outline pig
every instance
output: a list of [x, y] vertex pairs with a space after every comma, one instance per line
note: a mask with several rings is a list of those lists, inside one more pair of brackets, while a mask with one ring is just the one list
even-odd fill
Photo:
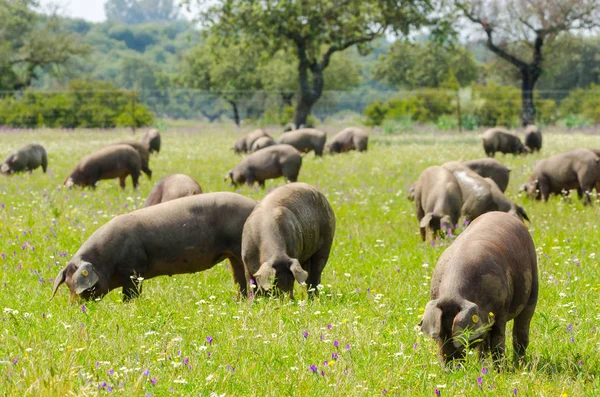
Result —
[[257, 182], [261, 188], [265, 188], [265, 180], [278, 178], [282, 176], [288, 181], [296, 183], [302, 163], [302, 158], [299, 152], [293, 146], [282, 144], [278, 144], [263, 149], [251, 154], [244, 159], [233, 169], [228, 172], [226, 177], [231, 179], [232, 186], [236, 186], [244, 183], [251, 187]]
[[159, 154], [161, 146], [161, 137], [159, 131], [156, 129], [151, 129], [146, 132], [142, 139], [142, 143], [146, 145], [150, 154], [155, 152]]
[[460, 187], [452, 172], [443, 167], [436, 166], [425, 169], [417, 181], [414, 186], [414, 199], [417, 218], [419, 222], [420, 231], [422, 240], [425, 241], [427, 236], [431, 238], [437, 233], [442, 232], [449, 232], [455, 229], [460, 216], [462, 205], [462, 195]]
[[526, 149], [530, 152], [540, 151], [542, 146], [542, 136], [541, 131], [538, 126], [532, 125], [528, 125], [525, 130], [525, 145]]
[[165, 202], [184, 197], [196, 195], [202, 193], [202, 190], [199, 184], [192, 178], [183, 174], [173, 174], [163, 178], [155, 185], [144, 203], [144, 207], [148, 207]]
[[255, 141], [262, 137], [268, 137], [272, 139], [269, 134], [268, 134], [262, 129], [257, 129], [252, 132], [238, 139], [235, 143], [233, 149], [236, 154], [239, 154], [251, 152], [252, 147]]
[[493, 199], [492, 190], [488, 183], [480, 176], [461, 163], [454, 161], [443, 164], [443, 166], [452, 172], [460, 187], [462, 196], [463, 203], [461, 209], [461, 215], [466, 221], [470, 222], [479, 216], [487, 212], [499, 210]]
[[275, 145], [277, 143], [269, 136], [263, 136], [254, 141], [252, 145], [251, 152], [255, 152], [264, 148]]
[[88, 187], [95, 188], [98, 180], [118, 178], [121, 188], [125, 189], [125, 180], [128, 175], [131, 175], [134, 188], [137, 188], [140, 174], [141, 164], [141, 160], [137, 151], [128, 145], [116, 144], [101, 149], [91, 154], [84, 156], [63, 183], [68, 187], [75, 185], [83, 187]]
[[241, 240], [244, 223], [256, 205], [255, 201], [235, 193], [221, 192], [185, 197], [117, 216], [94, 232], [82, 245], [55, 279], [51, 300], [62, 283], [67, 285], [73, 298], [78, 297], [86, 300], [101, 298], [114, 289], [122, 287], [123, 299], [127, 301], [141, 293], [141, 281], [159, 276], [192, 273], [209, 269], [225, 259], [230, 259], [234, 278], [242, 295], [246, 295], [245, 271], [241, 259]]
[[493, 199], [499, 211], [508, 213], [518, 218], [523, 221], [530, 221], [525, 210], [520, 206], [515, 203], [505, 196], [493, 179], [489, 178], [484, 178], [488, 183], [490, 185]]
[[532, 199], [547, 201], [551, 194], [559, 194], [563, 192], [567, 192], [572, 189], [577, 189], [579, 198], [583, 198], [584, 205], [591, 204], [590, 195], [595, 186], [598, 190], [600, 183], [600, 169], [599, 158], [592, 150], [581, 148], [577, 148], [536, 162], [534, 170], [526, 184], [521, 187], [527, 194]]
[[538, 273], [535, 247], [529, 232], [522, 222], [510, 215], [502, 212], [491, 212], [481, 216], [468, 226], [438, 260], [431, 282], [431, 300], [427, 303], [420, 325], [421, 331], [435, 340], [439, 347], [438, 357], [445, 363], [465, 356], [465, 344], [477, 344], [481, 356], [491, 351], [494, 360], [499, 363], [504, 359], [506, 323], [513, 319], [513, 344], [516, 362], [523, 359], [529, 342], [529, 329], [538, 298]]
[[368, 136], [367, 132], [360, 128], [354, 127], [351, 127], [344, 129], [334, 136], [326, 145], [326, 150], [330, 153], [341, 153], [353, 150], [356, 150], [362, 152], [367, 150], [368, 142]]
[[483, 135], [483, 144], [486, 155], [490, 157], [494, 157], [496, 152], [500, 152], [504, 154], [510, 153], [515, 154], [520, 154], [527, 153], [527, 151], [518, 137], [505, 129], [496, 127], [485, 131]]
[[291, 132], [285, 133], [277, 139], [277, 143], [282, 144], [288, 144], [296, 148], [300, 153], [307, 153], [311, 151], [315, 151], [315, 156], [322, 156], [326, 140], [326, 134], [323, 132], [315, 129], [305, 128], [303, 129], [299, 129]]
[[149, 168], [149, 163], [150, 153], [148, 149], [147, 145], [136, 141], [122, 141], [115, 144], [123, 144], [128, 145], [135, 149], [138, 153], [140, 157], [141, 163], [141, 171], [145, 173], [150, 180], [152, 176], [152, 172]]
[[276, 189], [261, 200], [247, 220], [242, 234], [242, 257], [246, 272], [246, 279], [259, 287], [261, 291], [269, 291], [273, 284], [283, 293], [288, 293], [293, 300], [293, 280], [307, 284], [310, 297], [318, 293], [318, 286], [321, 282], [321, 275], [329, 257], [335, 230], [335, 214], [325, 196], [317, 189], [305, 183], [291, 183]]
[[48, 160], [45, 148], [41, 144], [33, 143], [24, 146], [8, 155], [0, 166], [0, 173], [7, 175], [20, 172], [27, 171], [31, 172], [41, 166], [44, 173], [47, 171]]
[[509, 182], [511, 169], [505, 166], [497, 160], [489, 158], [480, 159], [461, 162], [483, 178], [490, 178], [494, 180], [498, 187], [503, 192], [505, 192]]

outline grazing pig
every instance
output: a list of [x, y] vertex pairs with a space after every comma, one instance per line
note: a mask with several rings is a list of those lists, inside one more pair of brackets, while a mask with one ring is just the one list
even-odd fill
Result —
[[117, 216], [94, 232], [59, 273], [54, 282], [52, 298], [60, 285], [64, 283], [69, 287], [72, 297], [78, 296], [84, 299], [101, 298], [111, 290], [122, 287], [124, 301], [141, 293], [141, 280], [166, 275], [193, 273], [209, 269], [225, 259], [230, 259], [234, 277], [242, 295], [246, 294], [245, 272], [241, 258], [241, 240], [244, 223], [256, 205], [255, 201], [234, 193], [222, 192], [205, 194], [182, 198]]
[[302, 163], [302, 158], [299, 152], [293, 147], [289, 145], [277, 144], [266, 148], [251, 154], [244, 159], [233, 169], [228, 172], [226, 178], [230, 178], [233, 186], [245, 183], [251, 187], [257, 182], [261, 188], [265, 188], [265, 180], [278, 178], [282, 176], [287, 180], [291, 182], [296, 182]]
[[321, 283], [321, 274], [328, 260], [335, 231], [335, 215], [325, 196], [317, 189], [305, 183], [293, 183], [278, 188], [261, 200], [247, 220], [243, 230], [242, 245], [242, 257], [245, 267], [247, 280], [252, 280], [264, 291], [270, 291], [274, 277], [275, 286], [281, 291], [289, 294], [293, 300], [294, 279], [300, 283], [306, 282], [310, 295], [318, 294], [317, 286]]
[[505, 192], [509, 182], [511, 169], [505, 166], [497, 160], [489, 158], [480, 159], [461, 162], [483, 178], [490, 178], [494, 180], [498, 187], [503, 192]]
[[551, 194], [559, 194], [573, 189], [577, 189], [579, 198], [583, 198], [584, 204], [591, 204], [590, 197], [592, 190], [600, 184], [600, 166], [598, 157], [593, 151], [583, 148], [579, 148], [564, 152], [546, 159], [540, 160], [536, 163], [534, 170], [529, 179], [528, 183], [522, 186], [522, 190], [525, 190], [528, 196], [537, 200], [547, 201]]
[[526, 212], [523, 208], [515, 203], [507, 197], [500, 189], [493, 179], [489, 178], [484, 178], [488, 183], [490, 185], [493, 199], [499, 211], [508, 213], [518, 218], [523, 221], [525, 220], [530, 222]]
[[269, 136], [265, 136], [257, 139], [252, 145], [251, 152], [255, 152], [257, 151], [276, 144], [274, 140]]
[[[121, 141], [115, 144], [122, 144], [128, 145], [135, 149], [138, 153], [140, 157], [141, 163], [141, 171], [145, 173], [150, 180], [152, 176], [152, 172], [149, 168], [150, 153], [146, 144], [135, 141]], [[116, 145], [113, 144], [108, 146]]]
[[179, 198], [201, 194], [202, 190], [199, 184], [192, 178], [183, 174], [173, 174], [163, 178], [155, 185], [144, 203], [144, 207], [147, 207], [173, 200]]
[[540, 151], [542, 146], [542, 136], [541, 131], [538, 126], [532, 125], [526, 126], [525, 132], [526, 136], [525, 137], [525, 145], [528, 151], [532, 152], [536, 151]]
[[356, 150], [362, 152], [367, 150], [368, 142], [368, 133], [361, 129], [356, 127], [350, 127], [341, 131], [337, 134], [327, 143], [326, 148], [329, 153], [341, 153], [353, 150]]
[[481, 216], [470, 225], [441, 256], [436, 265], [431, 282], [431, 300], [426, 306], [420, 326], [422, 331], [438, 342], [440, 359], [444, 362], [464, 357], [465, 351], [464, 346], [477, 340], [482, 340], [478, 347], [482, 356], [490, 350], [495, 361], [504, 359], [506, 323], [513, 319], [513, 344], [516, 362], [524, 358], [529, 341], [529, 327], [538, 299], [538, 276], [535, 246], [526, 227], [514, 217], [501, 212], [493, 212]]
[[462, 217], [467, 221], [471, 222], [479, 216], [487, 212], [494, 211], [498, 209], [497, 205], [494, 201], [492, 191], [490, 185], [480, 176], [461, 163], [456, 161], [443, 164], [443, 166], [452, 172], [460, 187], [463, 201], [461, 212]]
[[150, 153], [155, 153], [153, 152], [159, 153], [161, 146], [161, 137], [159, 131], [156, 129], [151, 129], [146, 132], [142, 139], [142, 143], [146, 145]]
[[419, 222], [421, 237], [424, 242], [426, 237], [433, 238], [433, 236], [441, 231], [446, 232], [452, 231], [458, 223], [462, 205], [462, 196], [460, 187], [452, 172], [443, 167], [435, 166], [425, 169], [417, 181], [414, 186], [414, 199], [417, 218]]
[[236, 154], [246, 153], [251, 152], [253, 144], [257, 140], [262, 137], [268, 137], [272, 139], [269, 134], [267, 134], [264, 130], [259, 128], [248, 134], [238, 139], [235, 143], [233, 149]]
[[115, 144], [101, 149], [94, 153], [84, 156], [75, 168], [66, 179], [64, 183], [68, 188], [74, 185], [85, 187], [95, 188], [98, 180], [119, 178], [121, 188], [125, 189], [125, 180], [128, 175], [131, 175], [134, 188], [137, 188], [140, 174], [141, 164], [141, 160], [137, 151], [128, 145], [123, 145]]
[[521, 154], [527, 152], [521, 141], [517, 136], [502, 128], [492, 128], [484, 132], [483, 137], [483, 144], [486, 155], [490, 157], [494, 157], [496, 152], [500, 152], [504, 154], [510, 153], [515, 154]]
[[27, 171], [31, 172], [35, 169], [41, 166], [44, 173], [47, 171], [48, 160], [46, 151], [42, 145], [34, 143], [24, 146], [10, 154], [3, 162], [0, 166], [0, 173], [5, 174], [9, 174]]
[[314, 129], [305, 128], [286, 133], [282, 135], [277, 139], [277, 143], [282, 144], [288, 144], [296, 148], [300, 153], [307, 153], [314, 150], [316, 156], [322, 156], [326, 140], [326, 135], [324, 132]]

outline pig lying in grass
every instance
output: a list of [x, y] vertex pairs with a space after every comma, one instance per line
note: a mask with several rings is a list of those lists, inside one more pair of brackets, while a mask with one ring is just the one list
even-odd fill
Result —
[[178, 199], [117, 216], [94, 232], [59, 273], [54, 282], [52, 298], [61, 284], [65, 283], [69, 288], [72, 298], [77, 296], [84, 299], [101, 298], [111, 290], [122, 287], [124, 301], [141, 293], [141, 280], [159, 276], [192, 273], [209, 269], [225, 259], [230, 259], [234, 277], [242, 295], [246, 295], [246, 283], [244, 267], [241, 258], [242, 231], [246, 220], [256, 205], [255, 201], [234, 193], [223, 192], [204, 194]]
[[476, 343], [482, 355], [491, 350], [495, 362], [504, 358], [506, 323], [513, 319], [513, 344], [516, 361], [523, 359], [529, 342], [529, 327], [538, 299], [538, 277], [536, 253], [533, 241], [525, 225], [513, 216], [500, 212], [491, 212], [478, 217], [454, 242], [441, 256], [435, 268], [431, 282], [431, 300], [426, 306], [420, 326], [422, 331], [438, 342], [440, 359], [444, 362], [463, 357], [465, 353], [465, 345]]

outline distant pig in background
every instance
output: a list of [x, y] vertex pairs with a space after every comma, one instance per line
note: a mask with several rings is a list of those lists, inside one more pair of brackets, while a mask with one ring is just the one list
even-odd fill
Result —
[[7, 175], [9, 174], [27, 171], [31, 172], [41, 166], [44, 173], [46, 173], [48, 162], [47, 153], [43, 146], [39, 144], [34, 143], [26, 145], [10, 154], [0, 165], [0, 173]]

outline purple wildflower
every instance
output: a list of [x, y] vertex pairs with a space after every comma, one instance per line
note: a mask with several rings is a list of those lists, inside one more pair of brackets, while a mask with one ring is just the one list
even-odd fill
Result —
[[207, 335], [206, 340], [209, 344], [212, 344], [213, 340], [214, 339], [210, 336], [208, 336]]
[[569, 324], [566, 329], [568, 331], [566, 332], [571, 332], [573, 327], [572, 324]]
[[486, 368], [482, 368], [481, 372], [483, 373], [481, 374], [485, 374], [484, 375], [488, 373], [488, 370]]
[[333, 360], [337, 360], [339, 357], [338, 353], [337, 352], [333, 352], [335, 353], [332, 353], [332, 358]]
[[350, 351], [351, 349], [351, 347], [349, 343], [345, 345], [345, 347], [347, 351]]
[[150, 383], [154, 386], [155, 386], [157, 382], [157, 378], [155, 377], [153, 377], [150, 381]]
[[309, 334], [308, 331], [305, 330], [303, 333], [303, 337], [306, 338], [307, 338]]
[[517, 388], [514, 388], [513, 390], [513, 394], [516, 395], [517, 395]]
[[332, 325], [330, 324], [328, 324], [327, 327], [328, 330], [331, 330], [332, 329]]
[[87, 308], [85, 307], [87, 306], [83, 305], [81, 307], [82, 312], [85, 313], [86, 313]]
[[583, 364], [582, 360], [581, 359], [578, 363], [579, 366], [582, 366]]
[[310, 370], [314, 373], [317, 373], [318, 370], [316, 366], [314, 364], [310, 366]]
[[334, 340], [334, 347], [336, 347], [336, 349], [339, 345], [339, 341], [338, 340]]
[[439, 396], [441, 395], [441, 391], [440, 390], [436, 388], [435, 391], [435, 395]]
[[325, 365], [323, 366], [328, 366], [329, 363], [326, 359], [323, 364]]
[[144, 370], [143, 374], [144, 376], [148, 376], [150, 373], [151, 372], [147, 369], [145, 370]]
[[12, 363], [16, 365], [18, 363], [19, 359], [18, 358], [14, 358], [12, 361]]

